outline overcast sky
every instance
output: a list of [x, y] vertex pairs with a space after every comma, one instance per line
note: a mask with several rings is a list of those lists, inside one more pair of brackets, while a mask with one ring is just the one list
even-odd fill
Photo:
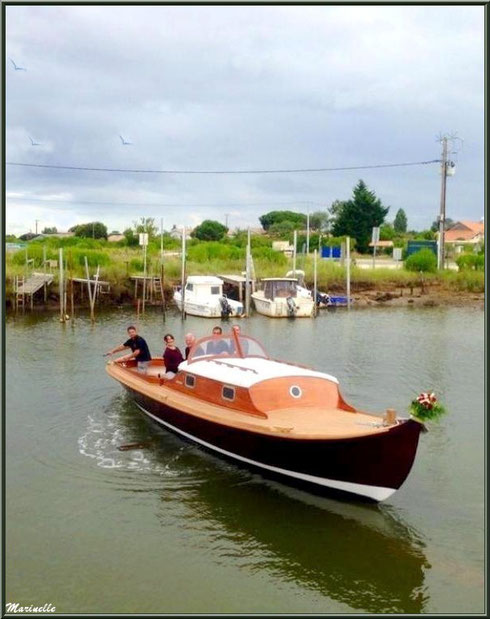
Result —
[[[7, 162], [114, 169], [196, 171], [328, 168], [439, 160], [442, 148], [436, 136], [457, 133], [456, 174], [447, 181], [447, 217], [479, 221], [484, 212], [484, 8], [480, 6], [20, 6], [6, 6], [6, 120]], [[270, 210], [318, 210], [328, 208], [335, 199], [346, 200], [361, 177], [390, 210], [387, 219], [392, 222], [399, 207], [405, 210], [410, 228], [421, 229], [430, 226], [439, 213], [441, 179], [437, 163], [416, 166], [327, 172], [228, 174], [170, 174], [68, 170], [7, 165], [7, 233], [20, 234], [38, 227], [56, 226], [61, 232], [78, 223], [100, 219], [112, 230], [123, 230], [141, 216], [163, 218], [164, 227], [194, 226], [205, 218], [217, 219], [234, 227], [259, 226], [258, 216]]]

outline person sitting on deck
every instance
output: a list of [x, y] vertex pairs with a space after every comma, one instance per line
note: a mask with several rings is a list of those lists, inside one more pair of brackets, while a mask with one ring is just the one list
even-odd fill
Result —
[[151, 360], [151, 355], [145, 339], [138, 335], [135, 327], [130, 325], [127, 329], [129, 337], [127, 341], [117, 347], [106, 352], [104, 356], [107, 356], [123, 350], [126, 348], [130, 348], [132, 352], [115, 360], [115, 363], [123, 363], [134, 358], [137, 362], [137, 371], [146, 374]]
[[222, 334], [222, 328], [219, 326], [215, 326], [212, 331], [213, 339], [207, 342], [206, 353], [208, 355], [218, 355], [222, 353], [228, 353], [229, 351], [227, 343], [220, 338]]
[[163, 377], [165, 379], [173, 379], [178, 371], [178, 366], [183, 360], [181, 352], [175, 345], [175, 341], [172, 334], [167, 333], [164, 337], [164, 341], [166, 346], [163, 357], [165, 368], [165, 373]]

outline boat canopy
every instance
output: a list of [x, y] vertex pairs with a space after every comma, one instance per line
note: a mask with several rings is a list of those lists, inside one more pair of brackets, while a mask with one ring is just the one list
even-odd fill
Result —
[[264, 298], [272, 300], [277, 297], [281, 297], [285, 298], [297, 296], [297, 279], [289, 278], [280, 279], [278, 278], [269, 278], [263, 280], [264, 290]]
[[193, 362], [214, 357], [227, 358], [234, 358], [257, 357], [268, 359], [268, 355], [260, 343], [252, 337], [232, 333], [218, 336], [213, 336], [202, 338], [196, 341], [189, 353], [187, 361], [189, 364]]

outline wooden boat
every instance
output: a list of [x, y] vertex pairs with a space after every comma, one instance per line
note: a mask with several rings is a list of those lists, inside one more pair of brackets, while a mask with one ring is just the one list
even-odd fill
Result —
[[[211, 276], [189, 276], [186, 281], [184, 300], [185, 311], [187, 314], [204, 317], [215, 318], [231, 316], [237, 317], [243, 315], [243, 305], [241, 302], [229, 299], [223, 293], [223, 280], [217, 277]], [[174, 291], [174, 299], [179, 309], [182, 310], [182, 291]]]
[[[411, 419], [384, 420], [379, 416], [360, 411], [346, 403], [340, 393], [337, 378], [305, 367], [271, 359], [255, 339], [233, 333], [227, 335], [199, 339], [190, 351], [188, 360], [180, 364], [178, 373], [170, 380], [163, 380], [163, 359], [153, 359], [147, 375], [138, 372], [134, 361], [122, 365], [110, 361], [106, 367], [108, 374], [120, 382], [133, 397], [138, 407], [153, 420], [182, 436], [218, 454], [288, 483], [305, 486], [318, 492], [335, 490], [360, 496], [377, 501], [386, 499], [401, 486], [409, 473], [414, 459], [422, 424]], [[215, 353], [217, 341], [227, 352]]]
[[263, 290], [258, 290], [251, 295], [256, 311], [261, 314], [271, 317], [311, 317], [313, 313], [314, 303], [311, 295], [303, 295], [298, 290], [298, 278], [265, 278], [261, 280], [263, 286]]

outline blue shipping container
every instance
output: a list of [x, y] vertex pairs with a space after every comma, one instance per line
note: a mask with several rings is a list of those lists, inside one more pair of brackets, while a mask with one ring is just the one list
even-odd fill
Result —
[[339, 246], [329, 247], [331, 246], [323, 246], [321, 252], [321, 257], [324, 258], [329, 258], [340, 259], [341, 257], [341, 247]]
[[407, 246], [407, 257], [423, 249], [431, 249], [437, 257], [437, 242], [429, 240], [417, 240], [415, 241], [408, 241]]

